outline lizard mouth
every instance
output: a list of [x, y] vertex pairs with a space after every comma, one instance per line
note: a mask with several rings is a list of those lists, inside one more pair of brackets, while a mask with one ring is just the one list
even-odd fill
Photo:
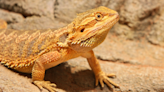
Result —
[[80, 45], [80, 47], [91, 47], [96, 40], [95, 39], [95, 35], [92, 36], [88, 38], [83, 40], [79, 40], [75, 42], [70, 43], [73, 45], [76, 44], [76, 45]]
[[86, 39], [81, 41], [80, 44], [80, 46], [85, 47], [90, 47], [96, 42], [95, 35], [92, 36]]

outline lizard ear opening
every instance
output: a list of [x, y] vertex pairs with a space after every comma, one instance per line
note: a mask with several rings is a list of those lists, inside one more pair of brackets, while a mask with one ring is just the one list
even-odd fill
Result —
[[81, 29], [80, 33], [81, 32], [84, 32], [85, 28]]

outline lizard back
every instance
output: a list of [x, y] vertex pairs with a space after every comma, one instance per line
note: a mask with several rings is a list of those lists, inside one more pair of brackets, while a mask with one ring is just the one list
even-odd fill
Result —
[[[65, 28], [57, 30], [55, 30], [55, 31], [51, 29], [45, 30], [35, 30], [27, 31], [21, 30], [5, 29], [0, 29], [0, 62], [11, 68], [15, 68], [29, 66], [35, 62], [35, 60], [43, 54], [49, 52], [55, 45], [60, 37], [59, 38], [59, 34], [63, 34], [63, 33], [65, 30]], [[58, 36], [56, 35], [57, 33], [58, 35]]]

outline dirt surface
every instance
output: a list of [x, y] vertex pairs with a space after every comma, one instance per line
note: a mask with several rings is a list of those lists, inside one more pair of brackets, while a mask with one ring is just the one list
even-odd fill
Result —
[[[96, 55], [100, 62], [102, 70], [107, 73], [114, 73], [118, 76], [111, 80], [120, 85], [121, 89], [115, 89], [116, 92], [164, 92], [164, 35], [163, 31], [164, 17], [164, 0], [98, 0], [34, 0], [0, 0], [0, 19], [5, 20], [8, 24], [8, 29], [26, 30], [39, 29], [48, 29], [50, 28], [57, 29], [67, 25], [69, 23], [76, 17], [76, 14], [102, 5], [108, 7], [117, 11], [120, 15], [120, 20], [111, 30], [108, 35], [106, 39], [101, 45], [94, 49]], [[45, 80], [50, 81], [57, 84], [57, 88], [59, 92], [112, 92], [106, 85], [103, 89], [99, 86], [95, 87], [95, 80], [94, 75], [85, 58], [79, 58], [70, 60], [46, 71]], [[36, 86], [31, 83], [31, 75], [17, 72], [1, 65], [0, 66], [0, 92], [40, 92], [40, 91]], [[42, 92], [48, 92], [45, 88]], [[3, 28], [7, 27], [4, 24]]]

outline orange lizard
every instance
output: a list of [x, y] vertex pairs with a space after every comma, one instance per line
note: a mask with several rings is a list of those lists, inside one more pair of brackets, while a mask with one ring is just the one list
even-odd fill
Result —
[[93, 9], [77, 15], [73, 22], [69, 24], [65, 27], [57, 30], [52, 29], [42, 30], [23, 31], [21, 30], [6, 29], [6, 23], [2, 21], [1, 23], [0, 30], [0, 62], [6, 66], [10, 68], [14, 69], [20, 72], [28, 73], [32, 73], [32, 80], [34, 84], [40, 88], [40, 89], [45, 88], [51, 92], [57, 91], [56, 90], [56, 85], [48, 81], [44, 81], [45, 70], [46, 70], [57, 65], [70, 59], [75, 58], [81, 56], [88, 59], [87, 60], [88, 62], [95, 75], [96, 82], [96, 86], [97, 86], [99, 82], [102, 87], [104, 87], [104, 83], [106, 83], [112, 89], [112, 85], [116, 87], [120, 87], [118, 85], [111, 81], [108, 77], [115, 77], [115, 75], [113, 74], [107, 74], [102, 71], [100, 67], [100, 65], [92, 49], [94, 48], [104, 41], [105, 38], [109, 31], [115, 23], [119, 20], [119, 16], [117, 12], [108, 8], [102, 6], [95, 9]]

